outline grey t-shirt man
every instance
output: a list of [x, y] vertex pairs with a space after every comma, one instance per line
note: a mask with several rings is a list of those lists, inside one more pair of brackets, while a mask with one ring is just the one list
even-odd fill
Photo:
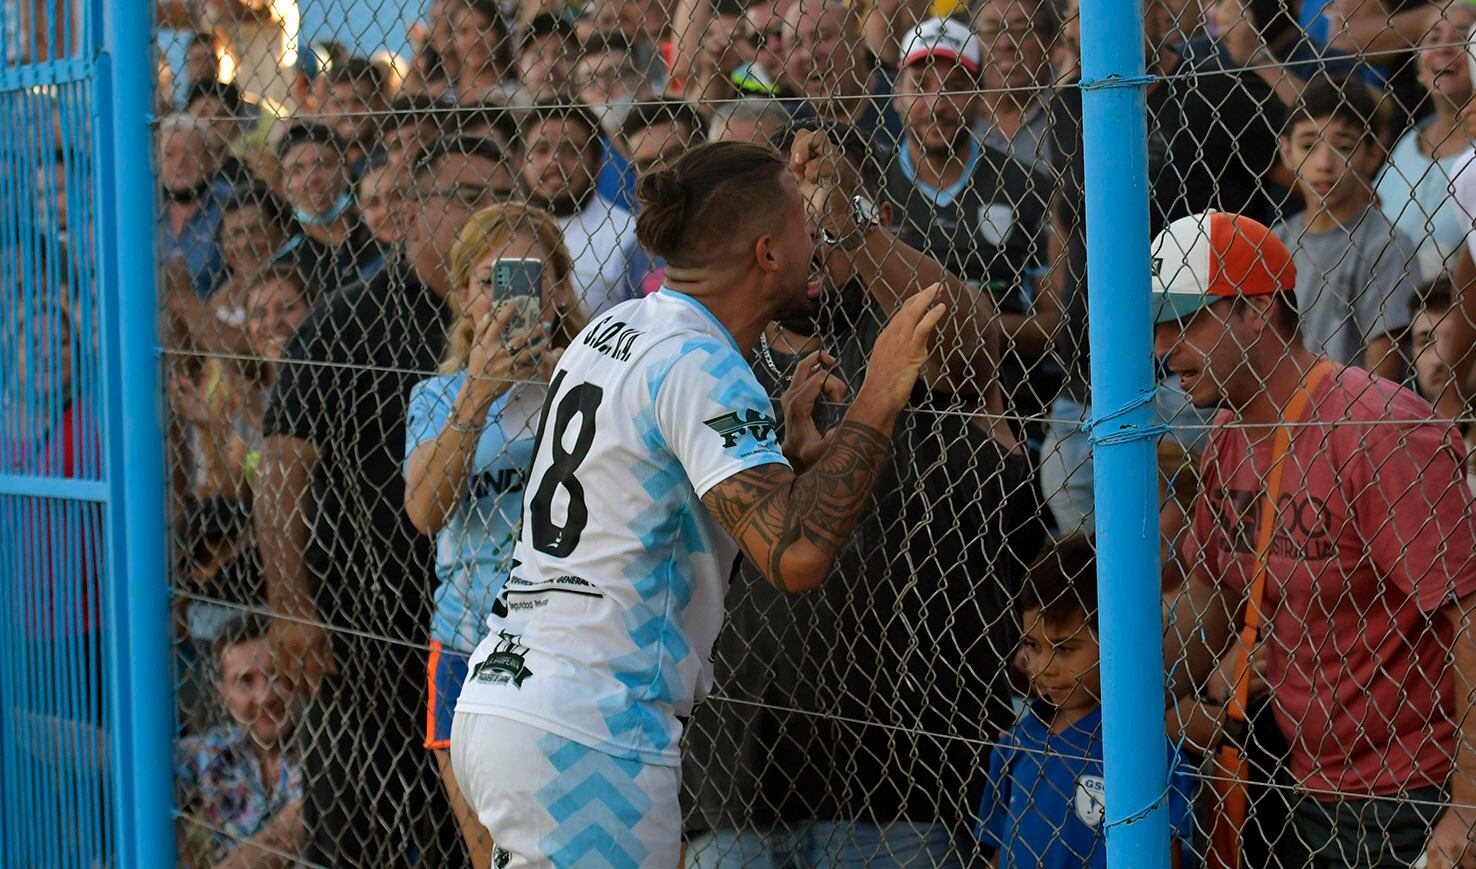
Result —
[[1341, 364], [1365, 367], [1365, 350], [1371, 341], [1409, 326], [1408, 302], [1422, 278], [1415, 245], [1376, 207], [1371, 205], [1345, 227], [1319, 232], [1307, 232], [1303, 213], [1274, 226], [1273, 231], [1290, 249], [1297, 272], [1295, 293], [1300, 311], [1302, 338], [1308, 347]]

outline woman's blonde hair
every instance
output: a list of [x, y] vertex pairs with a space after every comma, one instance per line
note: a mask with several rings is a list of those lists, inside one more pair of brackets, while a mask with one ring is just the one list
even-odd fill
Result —
[[[451, 252], [449, 276], [457, 312], [448, 334], [447, 353], [440, 367], [442, 374], [456, 373], [465, 367], [475, 332], [473, 324], [461, 308], [461, 291], [466, 285], [476, 264], [518, 232], [528, 232], [547, 253], [545, 264], [556, 284], [562, 284], [572, 278], [573, 262], [556, 221], [547, 211], [522, 203], [505, 203], [486, 208], [474, 214], [463, 227]], [[549, 343], [556, 348], [567, 347], [587, 322], [586, 314], [576, 300], [571, 310], [557, 305]]]

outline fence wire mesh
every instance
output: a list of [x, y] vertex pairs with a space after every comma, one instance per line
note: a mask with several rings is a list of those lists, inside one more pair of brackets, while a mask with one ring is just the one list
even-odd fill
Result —
[[[503, 865], [541, 854], [557, 865], [660, 865], [678, 834], [687, 865], [1105, 865], [1092, 493], [1082, 123], [1076, 1], [592, 0], [588, 3], [358, 0], [159, 0], [159, 226], [176, 558], [179, 848], [184, 865]], [[1476, 815], [1472, 525], [1473, 216], [1476, 212], [1470, 37], [1476, 7], [1462, 2], [1158, 0], [1146, 4], [1150, 207], [1155, 281], [1158, 444], [1173, 844], [1184, 866], [1411, 865], [1430, 844], [1466, 844]], [[530, 482], [547, 412], [556, 415], [555, 452], [572, 451], [555, 366], [564, 348], [619, 341], [606, 312], [695, 278], [637, 242], [637, 179], [667, 170], [703, 141], [771, 142], [785, 154], [823, 130], [835, 166], [808, 228], [878, 224], [817, 246], [810, 274], [822, 287], [815, 313], [765, 325], [749, 361], [785, 432], [783, 397], [805, 355], [824, 348], [845, 385], [814, 410], [820, 430], [836, 428], [862, 385], [875, 344], [902, 300], [936, 279], [959, 281], [927, 377], [897, 419], [885, 465], [856, 528], [819, 590], [786, 595], [747, 559], [736, 566], [710, 657], [711, 695], [689, 712], [679, 696], [655, 705], [682, 720], [679, 807], [595, 775], [578, 787], [530, 765], [458, 785], [451, 721], [476, 648], [507, 624], [514, 545], [543, 487]], [[642, 480], [609, 473], [591, 503], [640, 504]], [[574, 527], [583, 495], [555, 487], [557, 528]], [[734, 206], [711, 218], [740, 235], [753, 219]], [[44, 184], [42, 210], [65, 219], [67, 195]], [[520, 353], [544, 322], [550, 348], [535, 363]], [[568, 633], [566, 659], [601, 638]]]

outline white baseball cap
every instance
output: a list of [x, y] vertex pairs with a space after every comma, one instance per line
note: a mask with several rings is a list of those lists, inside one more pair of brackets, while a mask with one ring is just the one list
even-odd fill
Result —
[[983, 53], [980, 43], [967, 25], [955, 19], [933, 17], [921, 22], [907, 34], [898, 68], [905, 67], [928, 57], [951, 59], [972, 73], [977, 75], [982, 67]]
[[1183, 320], [1220, 299], [1295, 291], [1296, 269], [1286, 245], [1263, 224], [1243, 215], [1214, 211], [1180, 217], [1160, 232], [1152, 244], [1152, 307], [1154, 324]]

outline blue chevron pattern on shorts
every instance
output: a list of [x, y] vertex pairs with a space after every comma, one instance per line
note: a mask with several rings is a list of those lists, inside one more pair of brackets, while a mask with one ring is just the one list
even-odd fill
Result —
[[649, 854], [634, 831], [652, 807], [652, 799], [635, 780], [646, 766], [638, 761], [616, 757], [549, 733], [538, 744], [557, 774], [536, 793], [540, 803], [558, 826], [540, 841], [540, 850], [557, 866], [607, 866], [620, 869], [639, 867]]

